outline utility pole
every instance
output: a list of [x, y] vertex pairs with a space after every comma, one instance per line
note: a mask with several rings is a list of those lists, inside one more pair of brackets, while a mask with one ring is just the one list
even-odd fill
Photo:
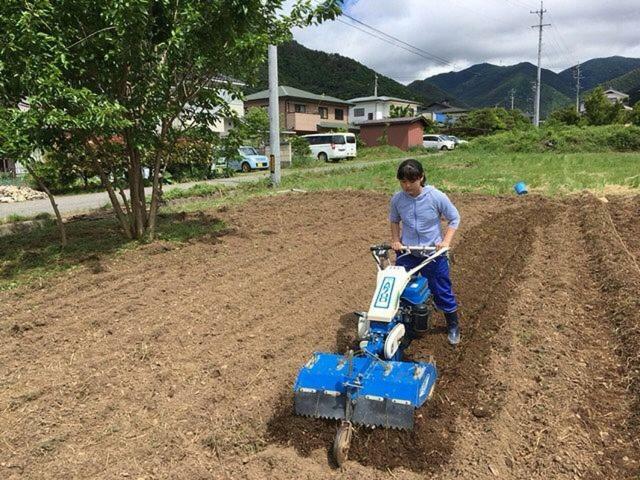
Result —
[[514, 107], [516, 90], [514, 87], [510, 92], [511, 110], [514, 110]]
[[541, 70], [542, 48], [542, 42], [543, 28], [552, 24], [543, 24], [543, 18], [546, 11], [543, 6], [543, 0], [541, 0], [540, 6], [540, 10], [530, 12], [531, 14], [535, 14], [539, 16], [539, 24], [531, 27], [539, 29], [538, 54], [537, 79], [536, 88], [536, 96], [534, 108], [534, 123], [535, 127], [539, 127], [540, 119], [540, 106], [541, 84]]
[[575, 68], [574, 75], [574, 77], [576, 81], [576, 113], [579, 114], [580, 112], [580, 92], [582, 76], [581, 73], [581, 65], [579, 62]]
[[378, 95], [378, 76], [379, 75], [375, 74], [374, 87], [374, 97], [377, 97]]
[[281, 179], [281, 165], [280, 144], [279, 121], [278, 75], [277, 46], [273, 45], [268, 45], [268, 65], [269, 87], [269, 114], [270, 136], [270, 178], [273, 186], [279, 186]]

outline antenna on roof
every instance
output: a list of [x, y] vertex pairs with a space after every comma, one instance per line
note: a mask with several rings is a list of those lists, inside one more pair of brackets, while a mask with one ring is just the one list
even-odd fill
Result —
[[374, 89], [374, 96], [377, 97], [378, 95], [378, 76], [376, 72], [375, 76]]

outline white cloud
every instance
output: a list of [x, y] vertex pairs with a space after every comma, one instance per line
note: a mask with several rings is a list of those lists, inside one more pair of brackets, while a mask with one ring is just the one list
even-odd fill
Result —
[[[539, 8], [539, 3], [528, 0], [359, 0], [347, 4], [346, 13], [384, 32], [448, 61], [446, 65], [423, 54], [419, 56], [366, 34], [344, 23], [354, 24], [348, 18], [294, 31], [294, 38], [307, 47], [353, 58], [381, 73], [404, 83], [447, 71], [463, 69], [473, 64], [485, 62], [506, 65], [527, 61], [535, 63], [537, 59], [537, 31], [531, 28], [537, 21], [537, 17], [528, 12]], [[640, 58], [640, 38], [637, 34], [637, 26], [640, 21], [640, 0], [547, 0], [545, 22], [553, 26], [544, 30], [543, 67], [559, 71], [592, 58], [616, 55]]]

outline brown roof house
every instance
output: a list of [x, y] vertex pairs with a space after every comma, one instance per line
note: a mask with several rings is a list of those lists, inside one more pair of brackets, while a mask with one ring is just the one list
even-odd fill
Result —
[[373, 146], [387, 144], [395, 146], [403, 150], [407, 150], [412, 147], [422, 145], [424, 128], [427, 123], [424, 117], [420, 116], [416, 117], [390, 118], [379, 120], [373, 120], [360, 123], [360, 140], [368, 146]]
[[[279, 86], [278, 92], [279, 98], [279, 109], [281, 120], [281, 125], [285, 130], [294, 132], [298, 134], [307, 134], [338, 130], [347, 130], [349, 126], [349, 111], [350, 103], [335, 97], [316, 94], [288, 86]], [[246, 110], [255, 107], [267, 107], [269, 103], [269, 91], [265, 90], [246, 96], [244, 105]]]

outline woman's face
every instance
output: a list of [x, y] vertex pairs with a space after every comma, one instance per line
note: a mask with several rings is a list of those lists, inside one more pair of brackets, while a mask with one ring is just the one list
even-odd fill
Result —
[[400, 180], [400, 184], [403, 191], [408, 194], [414, 197], [418, 196], [422, 192], [422, 188], [421, 184], [424, 178], [425, 177], [421, 177], [421, 178], [414, 181], [406, 180]]

